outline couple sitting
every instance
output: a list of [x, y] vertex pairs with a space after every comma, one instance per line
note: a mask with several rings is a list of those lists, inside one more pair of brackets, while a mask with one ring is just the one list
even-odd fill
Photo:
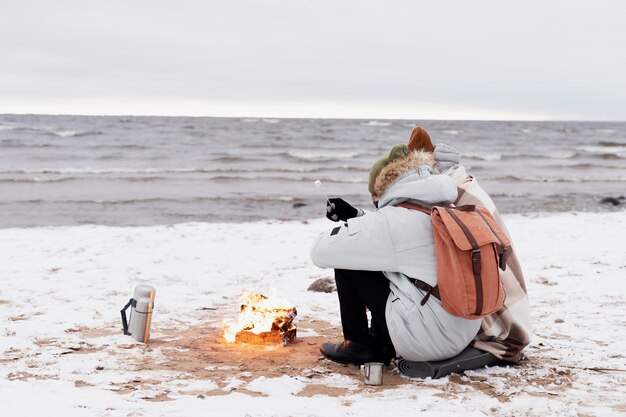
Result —
[[[416, 278], [433, 286], [437, 285], [436, 257], [430, 215], [395, 205], [406, 202], [427, 206], [454, 203], [458, 205], [474, 204], [488, 208], [502, 229], [506, 231], [491, 199], [459, 162], [458, 152], [443, 144], [433, 145], [427, 132], [420, 127], [415, 127], [407, 145], [396, 145], [374, 164], [370, 172], [368, 189], [377, 208], [376, 212], [367, 212], [353, 207], [341, 199], [331, 199], [326, 210], [329, 220], [346, 222], [318, 236], [311, 250], [311, 257], [316, 266], [334, 268], [344, 337], [343, 343], [324, 343], [320, 349], [325, 357], [339, 363], [389, 362], [400, 357], [410, 361], [439, 361], [456, 356], [470, 344], [501, 359], [516, 362], [523, 358], [522, 349], [530, 342], [530, 322], [528, 301], [523, 275], [514, 252], [508, 258], [506, 271], [500, 271], [500, 277], [507, 295], [502, 310], [478, 320], [469, 320], [449, 314], [435, 296], [422, 305], [426, 292], [412, 284]], [[368, 324], [367, 310], [372, 314]]]

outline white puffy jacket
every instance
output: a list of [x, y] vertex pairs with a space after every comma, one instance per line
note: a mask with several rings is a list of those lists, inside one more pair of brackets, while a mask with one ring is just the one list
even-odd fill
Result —
[[377, 271], [382, 271], [390, 281], [390, 293], [386, 308], [386, 318], [391, 339], [396, 350], [397, 356], [416, 361], [441, 360], [454, 356], [468, 346], [480, 328], [481, 320], [467, 320], [452, 315], [445, 311], [437, 298], [431, 296], [424, 306], [419, 305], [425, 293], [414, 286], [406, 277], [419, 279], [433, 286], [437, 284], [436, 261], [430, 216], [421, 212], [393, 206], [405, 201], [426, 205], [455, 201], [457, 194], [456, 184], [447, 175], [433, 175], [427, 166], [423, 166], [418, 170], [408, 171], [389, 187], [379, 202], [379, 210], [351, 219], [337, 231], [333, 229], [321, 233], [315, 241], [311, 249], [311, 258], [317, 266], [325, 268]]

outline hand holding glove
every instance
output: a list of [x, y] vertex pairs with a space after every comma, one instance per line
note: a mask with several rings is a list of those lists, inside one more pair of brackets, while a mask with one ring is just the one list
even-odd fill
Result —
[[326, 217], [330, 220], [335, 222], [339, 221], [346, 221], [351, 218], [357, 217], [359, 211], [347, 202], [340, 198], [330, 198], [327, 202], [326, 212], [327, 211]]

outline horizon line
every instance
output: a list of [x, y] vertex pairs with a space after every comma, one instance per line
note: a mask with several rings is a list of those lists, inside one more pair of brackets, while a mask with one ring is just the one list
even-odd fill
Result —
[[286, 116], [242, 115], [238, 116], [230, 115], [226, 116], [218, 115], [149, 114], [111, 113], [62, 113], [8, 112], [10, 113], [0, 113], [0, 116], [71, 116], [94, 117], [151, 117], [174, 118], [204, 118], [227, 119], [273, 119], [308, 120], [312, 119], [335, 120], [354, 120], [375, 121], [379, 120], [392, 121], [442, 121], [465, 122], [512, 122], [555, 123], [571, 123], [575, 122], [582, 123], [626, 123], [626, 119], [622, 120], [568, 119], [500, 119], [496, 118], [492, 119], [466, 118], [468, 119], [444, 118], [406, 118], [402, 117], [396, 118], [384, 117], [360, 117], [338, 116], [331, 117], [319, 116]]
[[448, 103], [432, 101], [366, 100], [283, 100], [275, 99], [270, 101], [232, 100], [221, 99], [217, 100], [155, 97], [151, 100], [133, 97], [79, 98], [44, 99], [0, 98], [0, 113], [21, 114], [92, 116], [212, 117], [298, 119], [344, 119], [367, 120], [448, 120], [471, 121], [593, 121], [602, 122], [625, 121], [623, 114], [598, 112], [589, 112], [545, 111], [541, 109], [517, 109], [459, 103]]

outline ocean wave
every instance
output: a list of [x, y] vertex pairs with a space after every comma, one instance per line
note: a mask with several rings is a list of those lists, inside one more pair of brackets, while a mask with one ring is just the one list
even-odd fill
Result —
[[619, 159], [626, 158], [626, 147], [622, 146], [580, 146], [576, 148], [588, 154], [604, 159]]
[[0, 178], [0, 183], [11, 184], [18, 184], [25, 183], [23, 184], [36, 183], [51, 183], [64, 182], [71, 181], [77, 179], [76, 177], [63, 177], [59, 178], [43, 177], [35, 177], [31, 178]]
[[493, 198], [500, 198], [504, 197], [513, 198], [526, 198], [531, 196], [531, 194], [529, 193], [517, 192], [512, 192], [508, 193], [492, 193], [489, 195]]
[[263, 159], [256, 156], [252, 156], [248, 157], [246, 156], [224, 155], [216, 156], [218, 155], [206, 159], [212, 162], [223, 162], [227, 163], [248, 162], [254, 162], [263, 161]]
[[458, 133], [462, 133], [459, 130], [449, 129], [445, 130], [442, 131], [442, 132], [448, 135], [452, 135], [455, 136], [460, 134]]
[[[63, 148], [61, 147], [69, 148], [74, 146], [53, 141], [55, 140], [43, 143], [38, 143], [28, 139], [16, 139], [12, 138], [10, 139], [4, 139], [0, 140], [0, 146], [8, 148], [22, 148], [26, 149], [33, 148]], [[152, 148], [146, 145], [130, 144], [118, 144], [102, 143], [94, 146], [90, 145], [82, 148], [72, 148], [75, 149], [86, 149], [90, 151], [101, 151], [105, 150], [126, 151], [130, 150], [131, 151], [135, 150], [140, 151], [151, 150]]]
[[77, 135], [79, 133], [76, 131], [52, 131], [53, 134], [60, 137], [73, 137]]
[[276, 155], [285, 156], [299, 160], [310, 162], [321, 162], [355, 158], [363, 154], [359, 151], [342, 151], [324, 150], [322, 151], [304, 150], [298, 151], [287, 151]]
[[347, 172], [368, 172], [367, 168], [352, 166], [343, 165], [332, 167], [284, 167], [244, 168], [208, 168], [200, 167], [178, 168], [141, 168], [119, 167], [101, 168], [87, 167], [45, 168], [31, 168], [0, 170], [0, 174], [29, 175], [90, 175], [109, 174], [113, 175], [118, 174], [127, 175], [144, 174], [148, 175], [153, 174], [182, 174], [205, 173], [209, 174], [230, 173], [311, 173], [332, 171]]
[[31, 127], [27, 126], [14, 126], [12, 130], [23, 132], [31, 131], [32, 132], [38, 132], [51, 133], [51, 132], [50, 128]]
[[65, 138], [70, 137], [75, 137], [90, 136], [101, 135], [104, 133], [100, 131], [85, 131], [61, 130], [59, 131], [52, 131], [51, 133], [57, 136]]
[[[154, 198], [134, 199], [111, 199], [79, 200], [73, 200], [53, 201], [57, 203], [81, 204], [100, 205], [124, 205], [141, 204], [162, 202], [163, 203], [178, 202], [185, 201], [182, 199], [174, 198], [170, 198], [152, 197]], [[187, 200], [199, 202], [209, 200], [211, 199], [207, 197], [195, 197]]]
[[623, 159], [626, 155], [626, 154], [622, 153], [607, 153], [603, 154], [597, 154], [596, 156], [602, 159], [607, 160], [618, 160]]
[[347, 177], [343, 176], [339, 177], [322, 177], [318, 176], [314, 177], [304, 176], [260, 176], [256, 175], [252, 176], [232, 175], [218, 175], [207, 178], [206, 180], [211, 180], [223, 182], [234, 181], [268, 181], [291, 182], [301, 182], [313, 184], [315, 181], [319, 180], [324, 183], [333, 183], [352, 184], [367, 183], [367, 178], [365, 175], [361, 177]]
[[0, 145], [4, 148], [11, 148], [15, 149], [26, 148], [38, 148], [36, 149], [45, 148], [53, 148], [58, 147], [57, 145], [48, 143], [25, 143], [18, 139], [4, 139], [0, 141]]
[[534, 158], [553, 159], [574, 159], [580, 157], [580, 153], [573, 151], [554, 151], [550, 152], [546, 152], [542, 154], [532, 154]]
[[393, 123], [389, 122], [384, 122], [372, 120], [364, 123], [365, 126], [381, 126], [379, 127], [389, 126]]
[[580, 146], [576, 148], [589, 153], [599, 154], [603, 154], [608, 152], [611, 153], [616, 153], [626, 151], [624, 148], [625, 145], [603, 145], [599, 146]]
[[594, 162], [592, 163], [585, 163], [563, 164], [557, 164], [545, 165], [546, 168], [555, 168], [560, 169], [564, 168], [573, 169], [597, 169], [601, 168], [614, 169], [624, 169], [624, 166], [602, 164], [598, 162]]
[[41, 127], [19, 126], [14, 126], [9, 130], [32, 132], [37, 132], [49, 135], [66, 138], [69, 137], [77, 137], [95, 135], [102, 135], [103, 132], [96, 130], [65, 130], [56, 128], [48, 127]]
[[121, 167], [117, 168], [91, 168], [93, 167], [79, 168], [68, 167], [66, 168], [50, 168], [18, 169], [0, 170], [0, 174], [42, 174], [55, 175], [72, 174], [76, 175], [121, 174], [156, 174], [179, 173], [206, 172], [215, 172], [215, 170], [198, 168], [125, 168]]
[[503, 159], [503, 155], [495, 153], [476, 154], [470, 153], [462, 153], [461, 156], [462, 159], [467, 158], [467, 159], [471, 159], [489, 161], [495, 161]]
[[[204, 177], [199, 177], [195, 180], [202, 181], [229, 182], [242, 181], [246, 182], [273, 181], [286, 183], [289, 182], [301, 182], [313, 184], [317, 180], [330, 184], [334, 183], [349, 184], [354, 184], [367, 183], [367, 175], [355, 177], [345, 176], [306, 176], [298, 175], [294, 176], [280, 175], [270, 175], [274, 172], [265, 173], [251, 172], [247, 175], [240, 175], [246, 173], [235, 173], [229, 174], [216, 172]], [[83, 176], [44, 176], [3, 178], [0, 177], [0, 184], [26, 184], [49, 183], [60, 183], [76, 181], [94, 181]], [[175, 178], [159, 175], [150, 175], [146, 176], [141, 176], [107, 177], [101, 179], [106, 180], [123, 182], [140, 183], [175, 180]], [[187, 181], [193, 181], [193, 179], [187, 179]]]
[[503, 155], [503, 159], [522, 159], [526, 158], [531, 159], [573, 159], [581, 156], [579, 152], [573, 151], [551, 151], [553, 152], [537, 153], [526, 153]]
[[262, 122], [272, 124], [277, 124], [281, 122], [281, 119], [268, 118], [264, 118], [263, 120], [262, 118]]
[[363, 176], [361, 177], [348, 177], [318, 178], [313, 179], [309, 178], [303, 178], [303, 181], [310, 181], [314, 182], [315, 180], [319, 180], [325, 183], [333, 183], [356, 184], [364, 184], [368, 183], [368, 176]]
[[176, 168], [100, 168], [91, 168], [93, 167], [79, 168], [68, 167], [66, 168], [50, 168], [18, 169], [0, 170], [0, 174], [45, 174], [52, 175], [73, 174], [77, 175], [106, 174], [150, 174], [188, 172], [199, 172], [198, 169]]
[[[531, 153], [509, 154], [502, 155], [502, 159], [508, 160], [519, 159], [548, 159], [565, 160], [581, 158], [597, 158], [607, 160], [614, 160], [626, 158], [626, 147], [619, 149], [616, 147], [612, 148], [608, 147], [602, 147], [585, 146], [581, 147], [577, 147], [578, 151], [556, 151], [541, 153]], [[483, 157], [479, 154], [469, 156], [470, 159], [483, 159], [490, 160]], [[461, 156], [463, 158], [468, 156], [462, 153]]]
[[[236, 172], [239, 170], [230, 170], [215, 168], [126, 168], [122, 167], [110, 168], [69, 168], [48, 168], [26, 169], [0, 170], [0, 174], [56, 174], [60, 175], [67, 174], [83, 175], [116, 174], [123, 174], [127, 175], [140, 174], [166, 174], [189, 173], [205, 173], [228, 172]], [[249, 171], [254, 173], [254, 170]]]
[[104, 144], [102, 145], [94, 146], [93, 149], [104, 149], [125, 150], [148, 150], [152, 149], [151, 147], [146, 145], [130, 144]]
[[575, 176], [561, 177], [533, 176], [503, 175], [505, 176], [490, 176], [481, 177], [480, 180], [487, 181], [521, 182], [533, 182], [556, 183], [587, 183], [604, 182], [617, 183], [626, 182], [626, 177], [579, 177]]
[[0, 131], [6, 131], [15, 130], [16, 128], [14, 126], [0, 125]]
[[598, 146], [603, 147], [617, 147], [621, 148], [626, 147], [626, 142], [605, 141], [604, 141], [599, 141], [598, 144]]
[[[78, 181], [85, 181], [85, 178], [80, 176], [70, 176], [54, 177], [42, 176], [40, 177], [14, 178], [0, 178], [0, 184], [26, 184], [49, 183], [60, 183]], [[142, 176], [140, 177], [132, 177], [116, 178], [116, 180], [121, 180], [127, 182], [139, 182], [143, 183], [148, 182], [153, 182], [166, 180], [169, 178], [162, 176]]]
[[[197, 203], [208, 203], [225, 202], [241, 204], [241, 197], [216, 196], [200, 196], [196, 197], [182, 198], [178, 197], [174, 198], [158, 197], [119, 199], [87, 199], [57, 200], [35, 199], [11, 201], [11, 204], [34, 204], [38, 205], [47, 204], [84, 205], [112, 206], [123, 205], [148, 204], [163, 204], [169, 207], [176, 204], [185, 205]], [[245, 197], [245, 201], [251, 201], [256, 203], [275, 202], [290, 203], [296, 201], [303, 201], [298, 197], [282, 195], [272, 196], [268, 196], [258, 195]]]

